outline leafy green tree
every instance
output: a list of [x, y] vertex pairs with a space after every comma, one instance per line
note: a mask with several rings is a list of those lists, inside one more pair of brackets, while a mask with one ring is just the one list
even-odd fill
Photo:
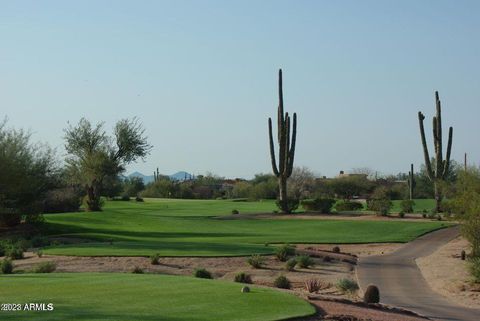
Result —
[[42, 201], [46, 193], [53, 185], [55, 180], [54, 175], [56, 171], [54, 156], [53, 152], [46, 146], [32, 144], [30, 134], [22, 130], [10, 129], [6, 127], [6, 120], [0, 123], [0, 225], [14, 226], [20, 223], [22, 216], [28, 221], [32, 221], [38, 218], [43, 208]]
[[338, 197], [347, 200], [351, 199], [355, 196], [362, 195], [368, 193], [372, 190], [374, 186], [373, 182], [369, 181], [365, 176], [361, 175], [361, 176], [354, 175], [352, 176], [340, 177], [332, 180], [329, 184], [330, 184], [333, 191]]
[[145, 189], [145, 185], [143, 179], [140, 177], [133, 177], [125, 179], [124, 184], [124, 193], [130, 197], [134, 197], [138, 196], [139, 193]]
[[142, 126], [135, 117], [131, 120], [125, 119], [118, 122], [114, 129], [114, 137], [107, 136], [103, 128], [104, 124], [100, 123], [93, 125], [83, 117], [76, 126], [70, 125], [65, 131], [65, 138], [66, 142], [65, 147], [68, 154], [66, 161], [71, 176], [79, 183], [85, 186], [86, 194], [86, 202], [87, 210], [92, 211], [96, 211], [101, 210], [101, 199], [100, 197], [104, 181], [108, 177], [112, 177], [117, 176], [125, 171], [126, 165], [139, 159], [143, 159], [148, 155], [151, 148], [144, 134], [144, 130]]

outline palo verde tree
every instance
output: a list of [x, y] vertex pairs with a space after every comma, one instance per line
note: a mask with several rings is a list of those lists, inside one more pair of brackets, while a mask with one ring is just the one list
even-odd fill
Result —
[[68, 154], [66, 161], [70, 173], [72, 177], [78, 183], [85, 186], [86, 196], [86, 206], [88, 211], [96, 211], [101, 210], [101, 192], [104, 181], [107, 177], [112, 177], [117, 176], [125, 171], [126, 165], [139, 159], [143, 159], [148, 155], [151, 148], [144, 134], [144, 130], [142, 126], [135, 117], [131, 120], [125, 119], [118, 122], [114, 129], [114, 138], [108, 136], [103, 128], [103, 123], [93, 125], [83, 117], [76, 126], [70, 125], [65, 131], [65, 138], [66, 142], [65, 147]]
[[441, 205], [442, 195], [439, 189], [440, 182], [444, 181], [449, 171], [453, 132], [453, 127], [449, 127], [448, 141], [446, 155], [445, 159], [443, 159], [442, 129], [441, 114], [441, 103], [439, 98], [438, 91], [435, 92], [436, 106], [436, 116], [433, 117], [433, 134], [435, 157], [433, 165], [430, 157], [426, 141], [423, 122], [425, 117], [419, 110], [418, 115], [421, 138], [424, 154], [426, 171], [429, 179], [433, 182], [434, 186], [435, 204], [435, 210], [437, 213], [441, 211]]
[[293, 127], [288, 112], [284, 113], [282, 79], [282, 71], [280, 68], [278, 81], [279, 97], [277, 128], [278, 133], [277, 136], [279, 147], [278, 155], [279, 161], [278, 167], [276, 160], [273, 134], [272, 131], [272, 119], [268, 118], [269, 136], [270, 149], [272, 168], [274, 173], [278, 180], [279, 190], [279, 206], [282, 212], [287, 213], [291, 213], [291, 208], [287, 196], [287, 179], [292, 175], [293, 168], [296, 138], [297, 117], [295, 112], [293, 115]]

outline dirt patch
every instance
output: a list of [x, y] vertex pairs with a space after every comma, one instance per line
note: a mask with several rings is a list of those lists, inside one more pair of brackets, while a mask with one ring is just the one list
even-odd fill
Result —
[[468, 272], [467, 261], [460, 260], [460, 254], [462, 250], [468, 251], [469, 245], [467, 241], [460, 236], [440, 248], [435, 252], [429, 256], [417, 259], [416, 262], [421, 271], [423, 276], [433, 290], [439, 293], [455, 303], [471, 308], [480, 308], [480, 286], [470, 282], [471, 278]]
[[318, 299], [309, 301], [317, 308], [319, 316], [313, 318], [305, 319], [305, 321], [328, 320], [363, 321], [418, 321], [425, 320], [427, 319], [399, 312], [388, 311], [388, 308], [384, 308], [380, 307], [370, 308], [358, 305], [354, 303], [339, 302]]
[[333, 256], [338, 255], [332, 251], [335, 246], [338, 246], [342, 252], [341, 257], [344, 258], [346, 253], [348, 256], [346, 257], [362, 257], [374, 255], [390, 254], [404, 245], [400, 243], [372, 243], [368, 244], [296, 244], [297, 249], [304, 250], [316, 251], [325, 255]]

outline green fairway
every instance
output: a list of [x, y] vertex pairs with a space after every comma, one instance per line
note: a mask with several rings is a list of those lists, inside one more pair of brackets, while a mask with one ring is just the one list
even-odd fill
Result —
[[[433, 199], [414, 199], [415, 204], [413, 208], [415, 213], [420, 213], [425, 210], [430, 214], [431, 210], [435, 207], [435, 200]], [[401, 211], [401, 200], [395, 200], [394, 199], [393, 204], [392, 212], [397, 213]]]
[[242, 284], [221, 281], [162, 275], [82, 273], [69, 274], [56, 273], [52, 274], [17, 275], [1, 276], [0, 303], [53, 303], [54, 311], [0, 311], [1, 320], [128, 320], [169, 320], [176, 321], [251, 320], [268, 321], [310, 315], [315, 312], [314, 308], [305, 301], [286, 293], [269, 289], [252, 287], [251, 293], [241, 293]]
[[348, 243], [389, 242], [407, 242], [425, 233], [443, 226], [442, 222], [363, 221], [287, 219], [247, 219], [235, 220], [219, 219], [213, 216], [229, 215], [232, 209], [238, 209], [241, 213], [256, 212], [271, 212], [275, 206], [273, 202], [248, 202], [184, 200], [148, 200], [144, 203], [126, 202], [108, 202], [103, 212], [56, 214], [45, 215], [47, 224], [46, 231], [49, 235], [85, 239], [89, 242], [54, 246], [45, 249], [43, 253], [63, 255], [98, 256], [149, 256], [157, 252], [162, 256], [222, 256], [249, 255], [253, 253], [272, 253], [273, 247], [264, 243]]

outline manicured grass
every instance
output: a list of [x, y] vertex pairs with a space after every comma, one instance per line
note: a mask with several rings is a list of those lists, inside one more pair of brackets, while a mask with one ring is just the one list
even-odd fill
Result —
[[54, 311], [0, 311], [0, 320], [112, 320], [119, 321], [124, 320], [201, 321], [256, 320], [261, 321], [276, 320], [311, 315], [316, 311], [310, 304], [290, 294], [269, 289], [252, 287], [251, 293], [241, 293], [241, 284], [221, 281], [162, 275], [102, 273], [74, 273], [70, 274], [55, 273], [51, 274], [26, 274], [1, 276], [0, 298], [2, 303], [53, 303]]
[[[420, 213], [425, 210], [429, 213], [435, 206], [435, 200], [433, 199], [414, 199], [415, 204], [414, 207], [414, 212], [416, 213]], [[400, 207], [401, 200], [395, 200], [394, 199], [393, 204], [392, 212], [397, 213], [401, 211], [401, 205]]]
[[86, 239], [91, 242], [54, 246], [43, 250], [47, 254], [91, 256], [149, 256], [157, 252], [162, 256], [232, 256], [249, 255], [253, 253], [272, 253], [273, 247], [264, 243], [347, 243], [392, 242], [407, 242], [423, 234], [443, 226], [443, 222], [364, 221], [288, 219], [243, 219], [239, 220], [221, 219], [212, 216], [230, 215], [231, 209], [238, 209], [240, 213], [271, 212], [275, 207], [274, 202], [249, 202], [182, 200], [147, 200], [143, 203], [127, 202], [108, 202], [103, 212], [56, 214], [46, 215], [46, 233], [50, 235]]

